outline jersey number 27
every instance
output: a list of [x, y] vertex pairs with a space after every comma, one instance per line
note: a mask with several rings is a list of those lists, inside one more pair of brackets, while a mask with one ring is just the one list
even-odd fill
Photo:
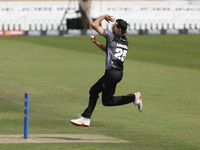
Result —
[[116, 52], [114, 56], [121, 61], [124, 62], [125, 59], [127, 54], [127, 50], [125, 50], [121, 48], [116, 48]]

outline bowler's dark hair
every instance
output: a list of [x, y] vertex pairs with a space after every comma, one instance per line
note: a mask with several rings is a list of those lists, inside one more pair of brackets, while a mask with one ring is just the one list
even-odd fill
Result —
[[121, 19], [118, 19], [115, 21], [119, 24], [115, 25], [118, 27], [116, 28], [121, 28], [122, 34], [125, 34], [127, 29], [128, 23], [125, 21]]

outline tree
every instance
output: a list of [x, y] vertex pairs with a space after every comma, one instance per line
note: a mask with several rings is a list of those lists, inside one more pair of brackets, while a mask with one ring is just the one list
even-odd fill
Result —
[[79, 9], [80, 11], [83, 24], [83, 29], [87, 30], [85, 29], [89, 29], [92, 27], [90, 26], [92, 22], [92, 19], [90, 15], [91, 4], [91, 0], [80, 0], [79, 3]]

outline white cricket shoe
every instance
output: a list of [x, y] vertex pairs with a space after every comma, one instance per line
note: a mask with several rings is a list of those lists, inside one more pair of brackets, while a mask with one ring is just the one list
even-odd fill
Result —
[[143, 108], [142, 100], [141, 95], [141, 94], [142, 93], [138, 92], [133, 94], [135, 94], [135, 99], [134, 104], [138, 107], [138, 111], [142, 112]]
[[74, 125], [77, 126], [89, 127], [90, 125], [90, 119], [88, 118], [82, 117], [80, 114], [78, 119], [73, 119], [69, 121]]

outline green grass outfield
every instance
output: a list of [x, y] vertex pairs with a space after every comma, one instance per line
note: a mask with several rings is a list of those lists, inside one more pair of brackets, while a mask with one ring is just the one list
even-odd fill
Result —
[[[89, 36], [69, 37], [0, 37], [0, 135], [4, 135], [23, 134], [24, 108], [24, 93], [29, 91], [30, 97], [30, 119], [29, 134], [96, 134], [105, 135], [121, 139], [130, 141], [130, 143], [117, 143], [113, 144], [109, 143], [79, 143], [23, 144], [0, 144], [0, 150], [11, 149], [16, 149], [23, 150], [30, 149], [34, 150], [39, 149], [48, 149], [63, 150], [67, 149], [90, 150], [97, 150], [102, 149], [107, 150], [126, 149], [137, 150], [200, 150], [200, 35], [166, 35], [164, 36], [128, 36], [129, 42], [129, 50], [125, 64], [124, 76], [122, 81], [117, 85], [116, 95], [128, 94], [139, 91], [142, 93], [144, 108], [143, 112], [139, 113], [136, 107], [132, 104], [114, 107], [104, 107], [99, 99], [95, 110], [91, 119], [91, 127], [87, 128], [76, 127], [70, 124], [69, 120], [77, 117], [77, 113], [82, 113], [88, 103], [88, 92], [91, 86], [104, 74], [105, 54], [96, 47], [90, 40]], [[97, 37], [103, 43], [106, 41], [101, 37]]]

